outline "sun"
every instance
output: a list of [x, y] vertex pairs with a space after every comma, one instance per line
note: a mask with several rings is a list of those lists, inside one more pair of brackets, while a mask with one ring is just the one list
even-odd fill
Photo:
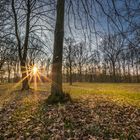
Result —
[[32, 70], [34, 75], [37, 73], [38, 69], [35, 65]]

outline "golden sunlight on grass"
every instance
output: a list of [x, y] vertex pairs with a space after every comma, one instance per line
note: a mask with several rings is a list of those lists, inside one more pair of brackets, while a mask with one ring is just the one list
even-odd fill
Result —
[[[1, 131], [0, 132], [0, 136], [11, 138], [15, 138], [16, 137], [20, 139], [20, 136], [25, 139], [30, 138], [34, 139], [40, 137], [43, 139], [51, 139], [62, 132], [67, 136], [73, 137], [73, 135], [77, 135], [82, 138], [85, 133], [91, 136], [96, 136], [100, 138], [105, 137], [107, 140], [109, 136], [118, 139], [133, 139], [133, 137], [137, 139], [139, 138], [139, 131], [138, 126], [139, 122], [140, 92], [140, 88], [139, 84], [131, 84], [95, 83], [75, 83], [71, 86], [67, 84], [63, 84], [64, 91], [70, 93], [71, 96], [74, 102], [72, 103], [53, 105], [49, 105], [45, 104], [47, 98], [50, 92], [51, 82], [37, 82], [37, 90], [31, 90], [31, 92], [25, 91], [20, 92], [19, 90], [12, 93], [6, 91], [11, 88], [15, 84], [10, 84], [0, 85], [0, 99], [2, 103], [0, 101], [0, 108], [1, 112], [0, 121], [1, 119], [0, 126]], [[30, 83], [30, 87], [33, 89], [35, 88], [34, 81]], [[36, 73], [33, 77], [38, 77]], [[58, 130], [56, 131], [49, 131], [51, 130]], [[15, 89], [16, 91], [19, 87]]]

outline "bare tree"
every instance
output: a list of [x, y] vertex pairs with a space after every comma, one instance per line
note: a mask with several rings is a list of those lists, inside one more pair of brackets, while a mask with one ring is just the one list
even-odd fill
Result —
[[116, 65], [118, 57], [120, 54], [124, 47], [124, 40], [119, 37], [121, 36], [112, 35], [110, 35], [106, 37], [102, 40], [101, 46], [100, 44], [100, 48], [103, 53], [103, 55], [105, 55], [109, 61], [110, 62], [110, 66], [112, 70], [112, 72], [113, 78], [115, 83], [116, 81]]
[[[16, 40], [17, 44], [19, 58], [21, 67], [22, 79], [23, 79], [22, 86], [22, 90], [28, 90], [29, 88], [28, 77], [26, 68], [27, 62], [27, 56], [30, 43], [29, 43], [32, 36], [34, 35], [34, 38], [36, 38], [40, 41], [39, 37], [43, 34], [44, 35], [43, 31], [51, 31], [52, 25], [49, 20], [53, 20], [53, 17], [47, 16], [47, 13], [52, 11], [55, 9], [45, 10], [44, 9], [44, 5], [51, 5], [51, 3], [48, 3], [50, 4], [44, 2], [40, 3], [39, 1], [33, 0], [12, 0], [11, 6], [12, 8], [12, 19], [14, 20], [14, 24], [13, 26], [15, 30], [14, 31], [14, 35], [16, 36]], [[46, 16], [48, 18], [48, 22], [46, 19]]]
[[52, 71], [52, 81], [51, 90], [51, 94], [48, 98], [48, 102], [54, 103], [56, 102], [60, 102], [64, 100], [64, 95], [62, 87], [62, 64], [63, 48], [64, 32], [64, 21], [65, 5], [65, 0], [57, 0], [57, 10], [56, 21], [54, 37], [54, 47], [53, 54]]
[[76, 53], [76, 49], [77, 49], [75, 45], [75, 40], [71, 38], [67, 38], [65, 39], [64, 54], [63, 52], [64, 56], [64, 61], [66, 68], [68, 72], [67, 76], [68, 76], [70, 86], [71, 84], [72, 86], [73, 76], [73, 70], [75, 58]]

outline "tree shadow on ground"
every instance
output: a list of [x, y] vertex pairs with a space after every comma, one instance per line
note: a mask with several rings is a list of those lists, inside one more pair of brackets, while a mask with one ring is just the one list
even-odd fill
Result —
[[0, 133], [1, 139], [7, 138], [22, 139], [45, 139], [43, 140], [51, 139], [64, 140], [70, 138], [78, 140], [99, 139], [99, 140], [106, 139], [105, 140], [118, 138], [119, 139], [139, 139], [139, 131], [140, 111], [138, 108], [130, 106], [122, 106], [118, 105], [113, 102], [109, 101], [102, 97], [94, 95], [95, 96], [86, 97], [76, 100], [72, 103], [69, 102], [65, 104], [50, 105], [46, 105], [45, 101], [48, 95], [44, 93], [41, 94], [37, 93], [35, 94], [31, 94], [23, 97], [19, 100], [17, 100], [10, 105], [3, 112], [0, 112], [0, 120], [1, 118], [0, 127]]
[[49, 135], [51, 138], [55, 137], [59, 137], [61, 139], [75, 138], [80, 139], [91, 139], [95, 138], [98, 139], [109, 139], [113, 138], [126, 139], [138, 139], [139, 137], [139, 122], [140, 110], [134, 107], [130, 106], [120, 106], [112, 102], [107, 101], [103, 98], [96, 96], [91, 98], [82, 99], [79, 101], [75, 101], [74, 103], [60, 104], [55, 106], [51, 106], [43, 107], [44, 113], [43, 111], [44, 117], [44, 122], [46, 130], [50, 135]]

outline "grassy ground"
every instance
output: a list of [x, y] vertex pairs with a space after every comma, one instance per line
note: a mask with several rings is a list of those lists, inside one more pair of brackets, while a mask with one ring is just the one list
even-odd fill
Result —
[[129, 104], [140, 107], [140, 84], [136, 84], [118, 83], [114, 84], [110, 83], [104, 84], [106, 83], [95, 83], [91, 84], [87, 83], [77, 83], [72, 86], [64, 85], [64, 87], [65, 91], [70, 93], [74, 96], [89, 95], [100, 95], [108, 97], [110, 97], [111, 100], [115, 101], [120, 104]]
[[[131, 104], [129, 105], [140, 107], [140, 84], [136, 84], [120, 83], [75, 83], [71, 86], [68, 84], [63, 84], [64, 91], [68, 93], [70, 93], [73, 98], [81, 98], [81, 96], [93, 96], [91, 95], [105, 96], [109, 98], [109, 100], [112, 100], [116, 102], [116, 103], [123, 104]], [[45, 91], [49, 92], [50, 90], [50, 84], [46, 84], [48, 83], [44, 84], [39, 84], [37, 90], [40, 91]], [[33, 84], [32, 87], [33, 88], [34, 88]]]
[[[68, 103], [64, 105], [59, 104], [57, 105], [46, 105], [45, 102], [49, 94], [50, 88], [50, 83], [44, 83], [42, 84], [38, 84], [36, 91], [25, 92], [21, 92], [17, 90], [20, 89], [20, 85], [12, 84], [0, 85], [0, 139], [6, 139], [10, 138], [17, 139], [39, 139], [48, 140], [46, 139], [54, 140], [52, 139], [61, 140], [71, 138], [78, 140], [98, 139], [100, 140], [104, 139], [108, 140], [115, 139], [125, 140], [130, 139], [135, 140], [140, 139], [139, 129], [140, 127], [140, 84], [130, 84], [94, 83], [75, 83], [71, 86], [64, 84], [64, 91], [70, 93], [74, 101], [73, 103]], [[34, 83], [30, 86], [34, 89]]]

